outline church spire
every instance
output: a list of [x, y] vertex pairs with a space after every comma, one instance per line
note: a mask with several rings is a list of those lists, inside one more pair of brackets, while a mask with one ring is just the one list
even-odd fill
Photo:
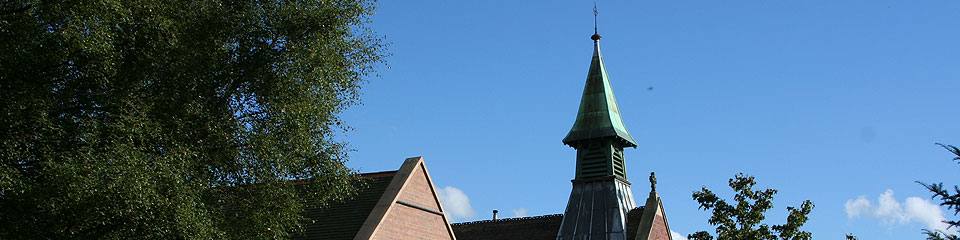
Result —
[[636, 142], [629, 133], [623, 123], [613, 91], [603, 62], [599, 44], [601, 37], [597, 32], [595, 27], [595, 34], [590, 37], [594, 42], [594, 50], [576, 120], [572, 128], [563, 140], [563, 143], [576, 148], [578, 143], [586, 140], [613, 137], [624, 147], [637, 147]]
[[563, 140], [565, 144], [577, 149], [576, 174], [572, 182], [573, 187], [556, 240], [609, 239], [627, 239], [627, 214], [636, 206], [626, 173], [623, 148], [638, 146], [624, 126], [602, 59], [599, 47], [600, 35], [596, 31], [591, 38], [594, 42], [594, 50], [576, 120], [571, 130]]

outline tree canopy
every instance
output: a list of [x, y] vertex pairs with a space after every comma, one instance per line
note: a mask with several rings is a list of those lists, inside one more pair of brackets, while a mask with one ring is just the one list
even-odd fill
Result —
[[118, 239], [125, 238], [192, 239], [228, 238], [237, 239], [286, 238], [301, 227], [300, 208], [311, 203], [321, 204], [349, 195], [353, 189], [352, 171], [345, 166], [347, 145], [335, 137], [346, 128], [337, 114], [358, 101], [360, 84], [372, 77], [385, 54], [381, 38], [366, 27], [376, 5], [373, 0], [263, 1], [176, 0], [170, 1], [117, 0], [63, 1], [11, 0], [0, 3], [0, 159], [0, 239]]
[[[808, 219], [808, 215], [814, 206], [811, 201], [805, 199], [800, 208], [786, 207], [789, 212], [786, 224], [769, 226], [763, 222], [765, 218], [765, 212], [773, 207], [772, 200], [777, 191], [773, 189], [755, 190], [751, 189], [756, 185], [754, 177], [739, 173], [734, 178], [729, 179], [728, 184], [735, 192], [734, 200], [736, 204], [732, 205], [721, 199], [713, 192], [704, 187], [699, 191], [693, 193], [693, 198], [700, 204], [700, 208], [704, 210], [712, 210], [712, 215], [708, 222], [716, 227], [717, 240], [774, 240], [778, 239], [791, 240], [806, 240], [811, 239], [811, 233], [799, 230]], [[704, 230], [688, 235], [688, 239], [705, 240], [713, 239], [712, 235]]]
[[[950, 193], [949, 189], [944, 187], [942, 182], [940, 183], [929, 183], [917, 182], [933, 193], [932, 198], [938, 198], [941, 202], [940, 206], [946, 206], [949, 210], [953, 210], [955, 215], [960, 214], [960, 186], [954, 185], [953, 188], [953, 193]], [[941, 240], [945, 239], [950, 240], [960, 240], [960, 236], [939, 230], [923, 229], [922, 233], [927, 236], [927, 240]], [[957, 156], [952, 160], [960, 162], [960, 149], [952, 145], [946, 145], [937, 143], [938, 145], [946, 149], [954, 155]], [[949, 226], [947, 228], [960, 229], [960, 220], [946, 220], [944, 222]]]

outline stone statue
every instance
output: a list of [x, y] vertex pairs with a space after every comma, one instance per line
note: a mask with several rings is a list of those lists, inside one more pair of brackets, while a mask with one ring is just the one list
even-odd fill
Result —
[[650, 175], [649, 179], [651, 184], [651, 191], [655, 191], [656, 189], [657, 180], [654, 172], [651, 172]]

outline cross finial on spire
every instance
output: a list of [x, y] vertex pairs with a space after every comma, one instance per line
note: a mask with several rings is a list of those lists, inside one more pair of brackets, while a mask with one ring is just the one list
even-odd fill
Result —
[[597, 2], [596, 0], [594, 6], [593, 11], [595, 18], [595, 34], [599, 33], [598, 32], [597, 21], [598, 23], [597, 19], [598, 13]]
[[591, 39], [595, 41], [599, 40], [601, 37], [598, 33], [597, 21], [598, 11], [597, 5], [597, 1], [595, 0], [593, 11], [595, 19], [595, 34], [591, 36]]

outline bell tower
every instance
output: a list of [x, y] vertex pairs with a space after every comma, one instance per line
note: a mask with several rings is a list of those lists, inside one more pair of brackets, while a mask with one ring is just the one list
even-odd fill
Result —
[[626, 217], [628, 212], [636, 206], [627, 176], [624, 160], [623, 148], [636, 147], [636, 143], [624, 126], [604, 65], [599, 45], [600, 35], [596, 33], [592, 37], [594, 50], [575, 123], [570, 131], [563, 140], [564, 144], [576, 149], [576, 174], [572, 181], [573, 187], [557, 237], [558, 240], [587, 239], [626, 239]]

